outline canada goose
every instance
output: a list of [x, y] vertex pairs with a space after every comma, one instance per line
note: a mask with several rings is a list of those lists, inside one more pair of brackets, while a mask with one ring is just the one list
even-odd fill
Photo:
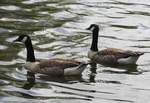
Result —
[[90, 50], [88, 53], [88, 57], [90, 58], [92, 62], [104, 64], [136, 64], [137, 59], [138, 61], [139, 56], [143, 55], [145, 53], [140, 52], [136, 52], [128, 50], [125, 50], [113, 48], [109, 48], [99, 51], [98, 50], [98, 40], [99, 26], [95, 24], [91, 24], [87, 30], [91, 30], [92, 32], [92, 42]]
[[34, 53], [34, 51], [30, 37], [27, 35], [23, 35], [19, 36], [16, 40], [13, 41], [16, 42], [20, 42], [24, 43], [27, 51], [27, 58], [26, 62], [27, 61], [24, 65], [24, 67], [28, 70], [33, 73], [37, 73], [49, 75], [81, 75], [81, 74], [86, 67], [88, 63], [82, 62], [76, 60], [70, 59], [58, 59], [58, 58], [38, 61], [36, 61]]

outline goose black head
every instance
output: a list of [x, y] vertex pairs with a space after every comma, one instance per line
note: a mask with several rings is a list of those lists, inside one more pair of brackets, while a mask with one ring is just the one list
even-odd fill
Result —
[[99, 26], [96, 24], [92, 24], [86, 29], [88, 30], [95, 31], [99, 31]]
[[24, 43], [27, 50], [27, 61], [31, 62], [35, 62], [35, 58], [34, 51], [30, 37], [27, 35], [20, 35], [17, 39], [12, 42], [19, 42]]
[[12, 42], [22, 42], [23, 43], [28, 42], [26, 41], [30, 39], [31, 38], [27, 35], [20, 35], [17, 39]]

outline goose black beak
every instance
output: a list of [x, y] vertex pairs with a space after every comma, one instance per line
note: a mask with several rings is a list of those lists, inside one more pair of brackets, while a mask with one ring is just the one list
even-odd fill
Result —
[[86, 30], [90, 30], [90, 28], [86, 28]]
[[17, 42], [17, 40], [13, 40], [13, 43]]
[[12, 43], [19, 42], [18, 38], [12, 41], [14, 42]]

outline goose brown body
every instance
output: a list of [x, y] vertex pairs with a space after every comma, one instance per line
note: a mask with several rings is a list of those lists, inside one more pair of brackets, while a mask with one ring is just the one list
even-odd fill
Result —
[[[89, 54], [91, 53], [91, 50], [88, 54], [88, 56], [93, 62], [107, 64], [119, 64], [117, 63], [126, 64], [134, 64], [136, 62], [140, 55], [143, 55], [143, 53], [139, 52], [135, 52], [127, 50], [118, 49], [114, 48], [107, 48], [109, 49], [105, 49], [94, 53], [93, 51], [93, 55]], [[122, 63], [118, 61], [122, 59], [126, 59], [129, 58], [133, 60], [131, 60], [127, 63]], [[133, 58], [130, 58], [131, 57]]]
[[[84, 69], [86, 66], [87, 65], [82, 62], [76, 61], [77, 60], [68, 59], [64, 59], [54, 58], [56, 59], [43, 60], [36, 62], [30, 63], [32, 62], [27, 62], [24, 66], [26, 69], [34, 73], [37, 73], [49, 75], [64, 75], [65, 71], [65, 69], [71, 68], [76, 67], [74, 68], [78, 68], [84, 65], [85, 66]], [[79, 70], [78, 72], [80, 72]], [[69, 75], [68, 73], [67, 75]]]
[[135, 64], [139, 57], [140, 56], [144, 54], [145, 53], [133, 51], [128, 50], [124, 50], [115, 48], [109, 48], [98, 51], [98, 35], [99, 29], [98, 25], [94, 24], [92, 24], [88, 29], [88, 30], [92, 30], [93, 34], [92, 35], [92, 42], [90, 50], [88, 53], [88, 57], [90, 58], [92, 62], [107, 64]]

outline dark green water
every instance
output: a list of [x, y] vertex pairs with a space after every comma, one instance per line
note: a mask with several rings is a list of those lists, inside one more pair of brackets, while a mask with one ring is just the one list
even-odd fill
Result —
[[[149, 103], [150, 91], [150, 33], [150, 0], [131, 0], [133, 1], [125, 0], [81, 0], [0, 0], [0, 103], [68, 103], [66, 102], [75, 103], [86, 103], [84, 102], [93, 103]], [[73, 58], [81, 60], [88, 60], [87, 55], [87, 51], [89, 50], [91, 41], [91, 33], [84, 30], [92, 23], [96, 23], [100, 25], [101, 29], [99, 39], [99, 48], [115, 47], [125, 49], [148, 52], [141, 56], [137, 63], [138, 66], [110, 67], [109, 66], [97, 65], [97, 67], [92, 67], [88, 66], [81, 77], [64, 77], [58, 78], [36, 75], [36, 84], [26, 84], [26, 70], [22, 66], [26, 59], [26, 51], [23, 45], [16, 45], [11, 42], [19, 35], [26, 34], [31, 36], [35, 50], [36, 58], [53, 58], [57, 57], [62, 58]]]

